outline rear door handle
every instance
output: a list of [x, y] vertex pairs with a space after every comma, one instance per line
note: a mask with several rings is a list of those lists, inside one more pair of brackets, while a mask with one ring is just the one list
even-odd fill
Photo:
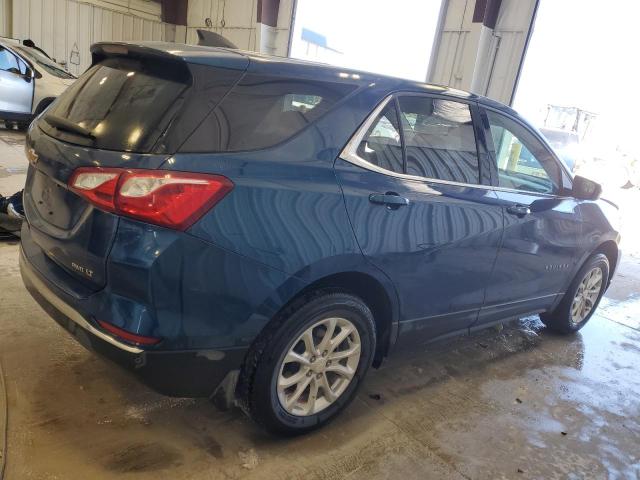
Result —
[[530, 214], [531, 212], [529, 206], [517, 204], [516, 205], [512, 205], [508, 207], [506, 209], [508, 213], [516, 216], [520, 218]]
[[372, 193], [369, 197], [369, 201], [376, 204], [381, 204], [385, 205], [389, 208], [394, 209], [404, 206], [409, 205], [409, 199], [401, 196], [394, 192], [387, 192], [383, 194], [381, 193]]

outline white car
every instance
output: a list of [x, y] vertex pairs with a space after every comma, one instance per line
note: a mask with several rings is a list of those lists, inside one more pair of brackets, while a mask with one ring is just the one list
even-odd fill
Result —
[[17, 40], [0, 38], [0, 120], [4, 120], [5, 124], [16, 124], [19, 129], [26, 129], [33, 118], [43, 111], [48, 105], [70, 85], [74, 82], [76, 78], [38, 50], [21, 44]]

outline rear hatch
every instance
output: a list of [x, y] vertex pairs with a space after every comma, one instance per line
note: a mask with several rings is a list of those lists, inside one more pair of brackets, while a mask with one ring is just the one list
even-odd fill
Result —
[[147, 47], [118, 44], [99, 44], [92, 48], [94, 63], [37, 121], [27, 136], [26, 150], [30, 163], [25, 190], [25, 209], [31, 240], [39, 246], [48, 262], [53, 262], [67, 273], [70, 281], [79, 281], [93, 292], [106, 284], [106, 260], [117, 230], [118, 216], [100, 210], [70, 190], [67, 184], [75, 169], [82, 167], [113, 167], [143, 169], [155, 169], [162, 165], [239, 78], [243, 70], [236, 65], [234, 70], [190, 64], [166, 51]]

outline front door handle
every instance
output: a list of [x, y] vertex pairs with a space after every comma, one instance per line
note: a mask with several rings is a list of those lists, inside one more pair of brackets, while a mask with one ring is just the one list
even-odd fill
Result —
[[527, 215], [531, 213], [530, 207], [525, 205], [515, 204], [517, 205], [512, 205], [510, 206], [506, 209], [508, 213], [516, 216], [520, 218], [522, 218]]
[[388, 208], [393, 209], [400, 208], [398, 207], [409, 205], [409, 199], [405, 198], [394, 192], [387, 192], [383, 194], [381, 193], [372, 193], [369, 197], [369, 201], [376, 204], [382, 204], [387, 206]]

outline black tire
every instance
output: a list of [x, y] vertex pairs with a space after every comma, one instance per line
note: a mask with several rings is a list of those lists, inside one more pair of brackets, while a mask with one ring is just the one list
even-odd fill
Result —
[[30, 122], [18, 122], [16, 123], [18, 131], [25, 131], [29, 128], [30, 124]]
[[[565, 295], [554, 311], [541, 314], [540, 317], [544, 324], [549, 328], [560, 333], [567, 334], [573, 333], [578, 331], [588, 322], [596, 310], [608, 284], [610, 266], [607, 258], [603, 253], [598, 253], [593, 255], [588, 259], [577, 273]], [[582, 281], [588, 273], [595, 268], [600, 268], [602, 276], [602, 282], [599, 293], [590, 311], [581, 321], [577, 322], [572, 321], [571, 309], [574, 299]]]
[[[255, 421], [270, 432], [282, 435], [295, 435], [302, 434], [321, 427], [335, 417], [352, 401], [360, 384], [372, 362], [375, 350], [376, 334], [375, 325], [372, 313], [366, 304], [356, 296], [339, 292], [318, 292], [292, 303], [257, 339], [247, 355], [241, 374], [237, 392], [241, 408]], [[317, 413], [306, 416], [293, 415], [285, 410], [278, 397], [276, 384], [282, 360], [292, 346], [294, 341], [307, 329], [323, 318], [344, 317], [357, 328], [360, 339], [360, 357], [355, 373], [344, 392], [329, 406]]]

